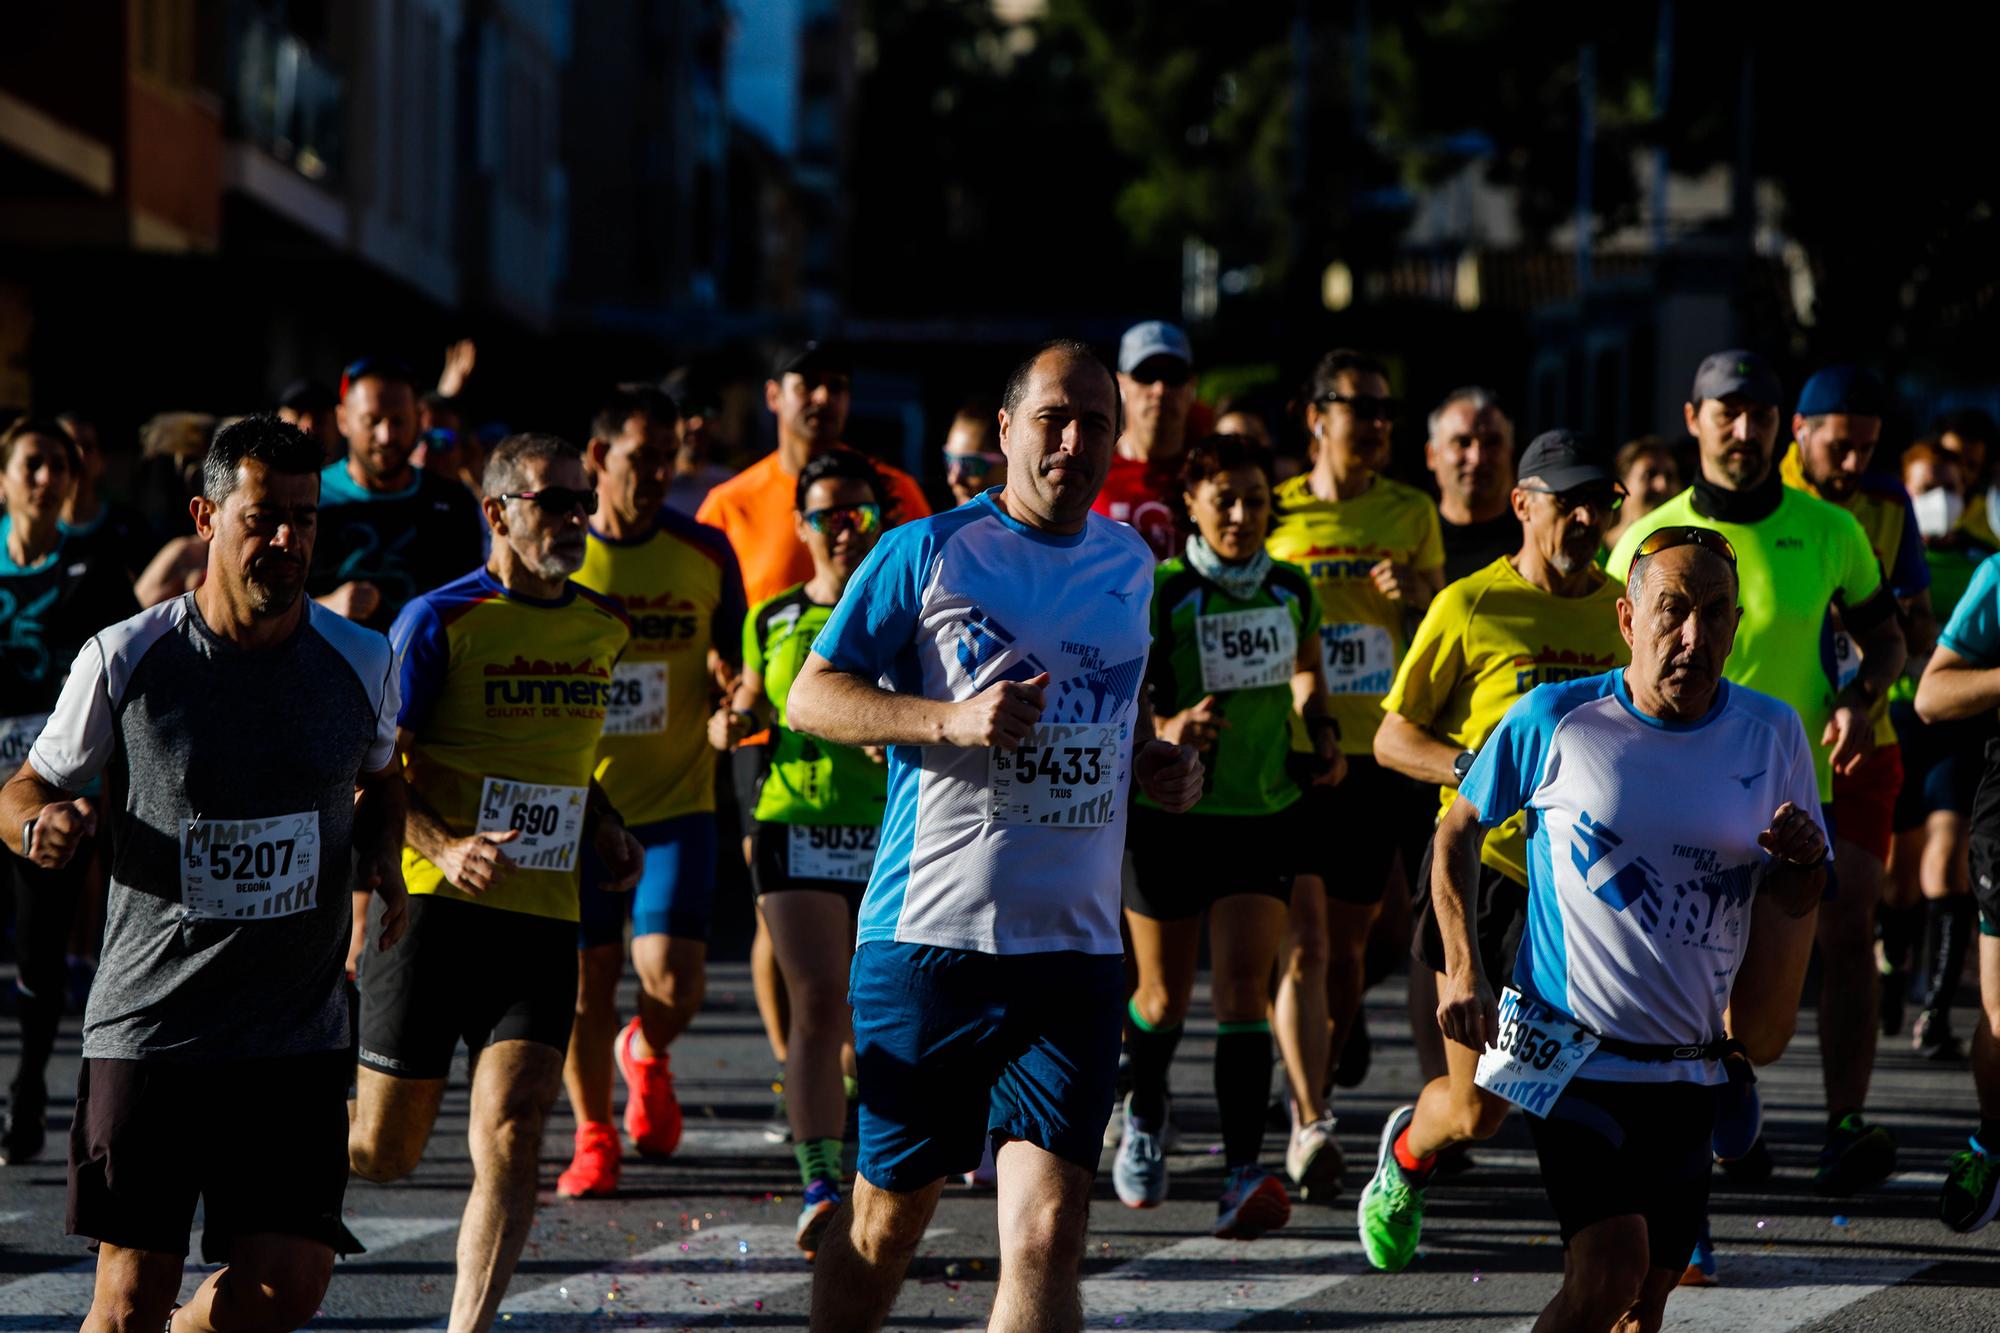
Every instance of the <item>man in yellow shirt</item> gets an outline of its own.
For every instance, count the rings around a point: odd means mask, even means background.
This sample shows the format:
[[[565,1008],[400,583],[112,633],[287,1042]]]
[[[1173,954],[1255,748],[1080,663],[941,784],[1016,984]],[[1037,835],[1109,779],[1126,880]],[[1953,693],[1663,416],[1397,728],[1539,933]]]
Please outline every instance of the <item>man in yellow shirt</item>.
[[[1430,796],[1402,775],[1375,763],[1373,739],[1413,622],[1443,586],[1444,551],[1437,508],[1425,493],[1381,474],[1388,463],[1398,400],[1392,397],[1385,366],[1362,353],[1340,348],[1321,357],[1307,384],[1306,424],[1312,436],[1313,469],[1276,488],[1274,521],[1266,544],[1271,557],[1304,568],[1321,601],[1322,668],[1349,773],[1340,787],[1309,789],[1304,808],[1325,862],[1296,880],[1291,901],[1292,937],[1275,1010],[1277,1034],[1289,1064],[1311,1080],[1343,1048],[1359,1013],[1370,927],[1385,908],[1401,915],[1406,890],[1385,905],[1385,889],[1406,882],[1399,851],[1418,846],[1430,822]],[[1330,1026],[1330,1045],[1314,1035]]]
[[[1624,585],[1596,567],[1596,554],[1623,495],[1603,451],[1576,432],[1557,430],[1536,437],[1520,462],[1510,507],[1523,529],[1522,547],[1443,589],[1417,628],[1388,697],[1373,746],[1377,762],[1436,788],[1447,808],[1479,748],[1514,703],[1537,685],[1600,674],[1631,661],[1615,612]],[[1376,1268],[1399,1269],[1409,1261],[1420,1238],[1424,1192],[1444,1148],[1491,1136],[1505,1117],[1509,1103],[1473,1086],[1478,1051],[1446,1041],[1448,1073],[1427,1083],[1418,1102],[1392,1113],[1383,1151],[1394,1151],[1411,1190],[1400,1209],[1388,1210],[1384,1193],[1372,1183],[1360,1206],[1364,1247]],[[1517,814],[1488,834],[1483,846],[1476,908],[1486,976],[1511,978],[1527,900],[1525,819]],[[1446,971],[1442,940],[1429,908],[1429,850],[1413,884],[1418,929],[1412,952],[1433,975]]]

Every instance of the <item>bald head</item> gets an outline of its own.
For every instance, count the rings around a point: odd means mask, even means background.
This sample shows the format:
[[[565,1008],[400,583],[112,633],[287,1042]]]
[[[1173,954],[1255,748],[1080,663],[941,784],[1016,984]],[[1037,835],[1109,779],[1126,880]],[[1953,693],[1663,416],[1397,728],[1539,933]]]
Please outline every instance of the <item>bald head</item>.
[[[1059,342],[1041,348],[1017,369],[1007,384],[999,417],[1001,444],[1008,461],[1007,505],[1023,522],[1061,532],[1079,531],[1105,477],[1117,431],[1119,399],[1115,380],[1100,360],[1082,343]]]
[[[1717,553],[1695,543],[1671,547],[1648,557],[1635,557],[1629,572],[1626,593],[1618,605],[1620,628],[1633,653],[1627,679],[1634,705],[1650,715],[1681,721],[1699,720],[1714,702],[1740,618],[1737,574],[1733,565]]]

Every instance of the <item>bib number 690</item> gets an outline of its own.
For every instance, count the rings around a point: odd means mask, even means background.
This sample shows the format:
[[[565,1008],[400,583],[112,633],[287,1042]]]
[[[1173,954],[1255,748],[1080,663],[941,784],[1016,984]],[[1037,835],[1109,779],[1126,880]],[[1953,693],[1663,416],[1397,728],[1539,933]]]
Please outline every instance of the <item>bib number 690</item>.
[[[550,804],[538,804],[518,803],[511,810],[510,827],[532,837],[555,833],[561,821],[561,813],[557,806]]]

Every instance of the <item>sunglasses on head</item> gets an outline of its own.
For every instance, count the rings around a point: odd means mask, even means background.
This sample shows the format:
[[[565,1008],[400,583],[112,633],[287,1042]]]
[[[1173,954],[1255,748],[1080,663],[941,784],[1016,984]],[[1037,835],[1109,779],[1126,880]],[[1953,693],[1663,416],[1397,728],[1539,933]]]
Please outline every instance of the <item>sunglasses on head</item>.
[[[595,491],[574,489],[563,487],[547,487],[538,490],[509,493],[497,497],[504,501],[517,499],[529,501],[545,514],[552,516],[564,516],[580,508],[587,515],[596,513],[598,506],[598,497]]]
[[[1147,360],[1128,373],[1130,378],[1140,385],[1150,385],[1157,382],[1175,389],[1185,386],[1192,377],[1191,367],[1177,361],[1167,360]]]
[[[1733,545],[1721,534],[1714,530],[1696,526],[1670,526],[1658,529],[1642,540],[1635,553],[1635,558],[1653,556],[1670,549],[1691,545],[1698,546],[1722,558],[1734,568],[1737,562]]]
[[[877,531],[881,524],[881,511],[878,505],[870,503],[852,505],[832,506],[808,512],[802,516],[814,532],[824,535],[850,529],[863,535]]]
[[[1561,491],[1557,491],[1542,487],[1523,485],[1519,487],[1522,491],[1534,494],[1550,495],[1559,513],[1566,515],[1580,507],[1587,506],[1597,513],[1613,513],[1620,508],[1625,497],[1625,490],[1618,484],[1590,484]]]
[[[1343,403],[1360,420],[1393,421],[1403,407],[1401,400],[1392,396],[1348,395],[1329,391],[1317,400],[1323,407]]]

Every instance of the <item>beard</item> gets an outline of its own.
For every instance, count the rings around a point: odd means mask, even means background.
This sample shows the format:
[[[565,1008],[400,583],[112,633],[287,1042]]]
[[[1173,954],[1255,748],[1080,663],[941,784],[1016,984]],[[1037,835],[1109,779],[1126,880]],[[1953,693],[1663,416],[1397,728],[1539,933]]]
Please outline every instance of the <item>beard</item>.
[[[552,580],[565,579],[575,574],[581,567],[586,557],[586,545],[579,540],[574,546],[554,546],[543,552],[532,554],[518,551],[523,561],[539,577]]]
[[[268,580],[250,572],[244,579],[253,612],[263,616],[277,616],[288,612],[297,602],[303,591],[303,578],[281,578],[277,580]]]

